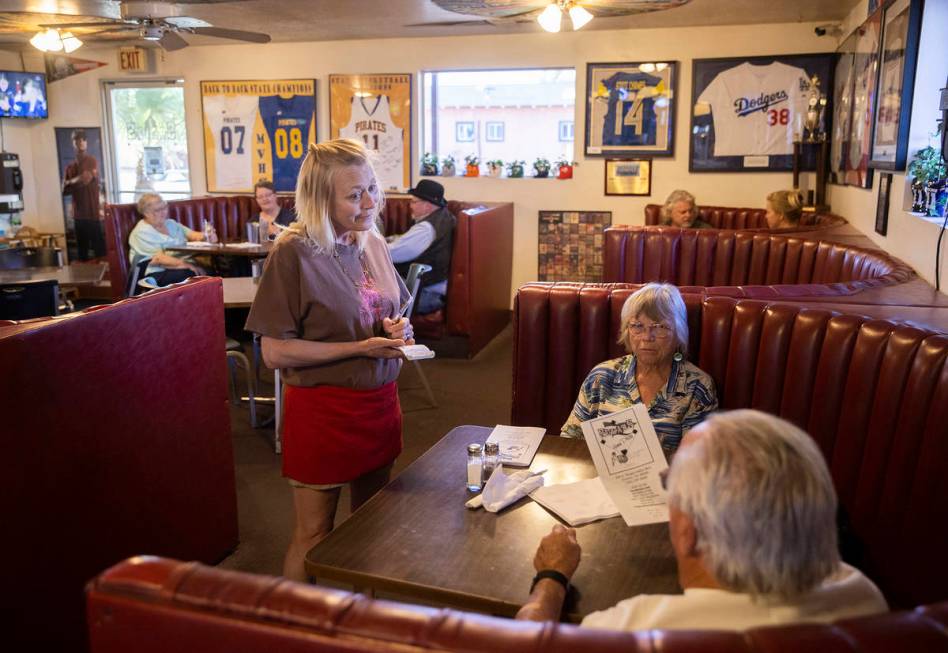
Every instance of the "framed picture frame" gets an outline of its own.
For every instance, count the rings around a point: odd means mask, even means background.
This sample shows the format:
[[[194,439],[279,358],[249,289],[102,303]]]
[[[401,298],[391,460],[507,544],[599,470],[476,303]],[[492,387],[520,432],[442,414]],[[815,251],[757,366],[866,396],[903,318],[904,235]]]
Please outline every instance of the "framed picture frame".
[[[605,159],[604,194],[608,196],[649,196],[651,192],[651,159]]]
[[[689,172],[784,172],[793,170],[793,142],[802,136],[803,124],[813,78],[817,78],[821,92],[831,90],[836,55],[830,53],[698,59],[693,61],[691,125]],[[806,148],[801,168],[805,170],[815,169],[815,148]]]
[[[334,74],[329,76],[330,114],[330,138],[360,138],[375,157],[373,161],[380,187],[387,192],[404,192],[412,186],[412,74],[405,73],[387,74]]]
[[[832,124],[830,132],[830,161],[828,182],[845,186],[845,174],[849,154],[854,82],[854,60],[857,38],[855,31],[847,37],[837,50],[832,101]]]
[[[855,32],[856,38],[853,69],[854,83],[852,99],[852,115],[849,138],[849,150],[845,160],[844,180],[846,184],[863,188],[870,188],[872,184],[872,169],[869,164],[878,72],[882,10],[874,12]]]
[[[879,69],[878,98],[873,130],[870,166],[878,169],[901,170],[905,168],[921,20],[922,0],[895,0],[884,8]]]
[[[887,235],[887,227],[890,193],[893,174],[888,172],[879,174],[879,183],[877,207],[875,223],[875,231],[883,236]]]
[[[256,181],[270,180],[278,192],[291,192],[295,190],[298,173],[310,143],[316,141],[316,81],[312,79],[285,79],[281,80],[244,80],[200,81],[201,94],[207,192],[251,193]]]
[[[86,261],[106,256],[106,244],[102,216],[106,202],[106,186],[101,174],[100,164],[103,160],[101,128],[97,127],[54,127],[57,150],[57,160],[61,183],[64,229],[68,259],[72,261]]]
[[[604,230],[612,224],[612,213],[608,211],[553,211],[541,210],[539,214],[538,243],[538,281],[549,281],[601,282],[603,272]]]
[[[673,61],[656,62],[588,63],[586,84],[587,94],[586,109],[585,156],[621,157],[626,156],[674,156],[674,127],[677,99],[678,62]]]

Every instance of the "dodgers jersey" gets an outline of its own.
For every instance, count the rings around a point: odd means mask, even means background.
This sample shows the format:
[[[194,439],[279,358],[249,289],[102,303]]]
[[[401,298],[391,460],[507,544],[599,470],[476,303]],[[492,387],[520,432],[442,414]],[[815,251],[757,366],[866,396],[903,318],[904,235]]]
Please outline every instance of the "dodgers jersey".
[[[711,106],[715,137],[714,156],[769,155],[791,155],[794,134],[801,134],[806,110],[810,86],[807,73],[803,69],[776,62],[761,67],[746,62],[718,74],[698,98],[698,103],[705,103]]]
[[[315,97],[311,95],[296,95],[286,98],[276,95],[260,97],[259,102],[260,115],[269,138],[272,155],[272,181],[277,191],[291,191],[295,189],[300,167],[308,149],[308,144],[313,138],[311,130],[315,108]]]
[[[221,95],[204,98],[205,118],[213,137],[215,167],[217,183],[220,190],[247,191],[253,187],[251,153],[252,149],[251,144],[255,123],[258,113],[257,97],[240,96],[236,97]]]
[[[377,184],[384,190],[402,190],[403,182],[403,130],[395,126],[390,113],[390,101],[388,96],[380,95],[373,97],[353,97],[349,123],[340,130],[340,137],[347,138],[361,139],[373,154],[372,162],[377,176]]]
[[[608,93],[608,107],[602,130],[602,145],[656,145],[656,124],[657,120],[655,98],[663,92],[663,80],[658,77],[639,72],[633,73],[618,72],[600,83]]]

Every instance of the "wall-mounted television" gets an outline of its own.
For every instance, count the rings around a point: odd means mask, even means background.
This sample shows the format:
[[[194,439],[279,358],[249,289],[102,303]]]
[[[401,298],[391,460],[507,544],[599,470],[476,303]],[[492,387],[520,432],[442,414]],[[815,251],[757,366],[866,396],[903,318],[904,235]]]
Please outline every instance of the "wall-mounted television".
[[[0,118],[47,119],[48,115],[46,75],[41,73],[34,73],[0,70]]]

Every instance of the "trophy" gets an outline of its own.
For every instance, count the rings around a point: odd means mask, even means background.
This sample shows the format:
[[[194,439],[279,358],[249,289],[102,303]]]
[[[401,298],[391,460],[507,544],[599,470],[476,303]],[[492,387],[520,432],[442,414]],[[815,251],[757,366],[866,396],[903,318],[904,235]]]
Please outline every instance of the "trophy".
[[[827,102],[826,96],[821,94],[819,88],[820,81],[818,75],[813,75],[810,81],[810,89],[807,108],[804,123],[804,141],[810,143],[819,143],[826,140],[825,123],[825,113]]]

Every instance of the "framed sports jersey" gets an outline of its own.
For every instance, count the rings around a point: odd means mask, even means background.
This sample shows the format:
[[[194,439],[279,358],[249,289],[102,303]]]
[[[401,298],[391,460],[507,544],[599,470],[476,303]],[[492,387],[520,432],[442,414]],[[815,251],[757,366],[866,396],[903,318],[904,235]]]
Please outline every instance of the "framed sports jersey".
[[[348,138],[361,139],[373,155],[373,163],[380,187],[386,191],[402,192],[411,187],[411,108],[412,74],[358,74],[354,75],[330,75],[330,138]]]
[[[674,121],[676,102],[677,62],[644,62],[640,63],[587,63],[587,85],[585,152],[586,156],[672,156],[674,152]]]
[[[905,168],[918,47],[922,8],[922,0],[896,0],[885,8],[882,31],[882,44],[878,93],[878,107],[876,111],[870,162],[871,167],[892,170],[901,170]]]
[[[291,192],[295,190],[298,173],[309,144],[316,141],[316,81],[311,79],[254,81],[201,81],[207,184],[208,192],[252,192],[254,184],[261,180],[271,180],[278,192]]]
[[[828,96],[832,93],[835,54],[827,53],[714,59],[698,59],[693,62],[691,131],[689,170],[695,172],[789,171],[793,169],[793,143],[802,137],[804,119],[814,77],[818,80],[820,92]],[[802,169],[815,169],[815,148],[806,148]],[[825,120],[829,122],[833,107],[827,107]]]
[[[852,100],[854,85],[854,59],[857,36],[854,32],[842,44],[837,50],[834,78],[834,87],[832,99],[833,112],[832,129],[828,132],[831,136],[830,163],[829,182],[837,184],[845,184],[845,174],[848,164],[850,146],[849,142],[852,118]]]
[[[852,116],[849,139],[849,149],[844,176],[845,184],[866,188],[871,187],[873,171],[869,164],[872,136],[873,120],[876,103],[882,18],[881,8],[870,16],[856,31],[857,38],[855,47],[853,68],[854,84],[852,99]]]

